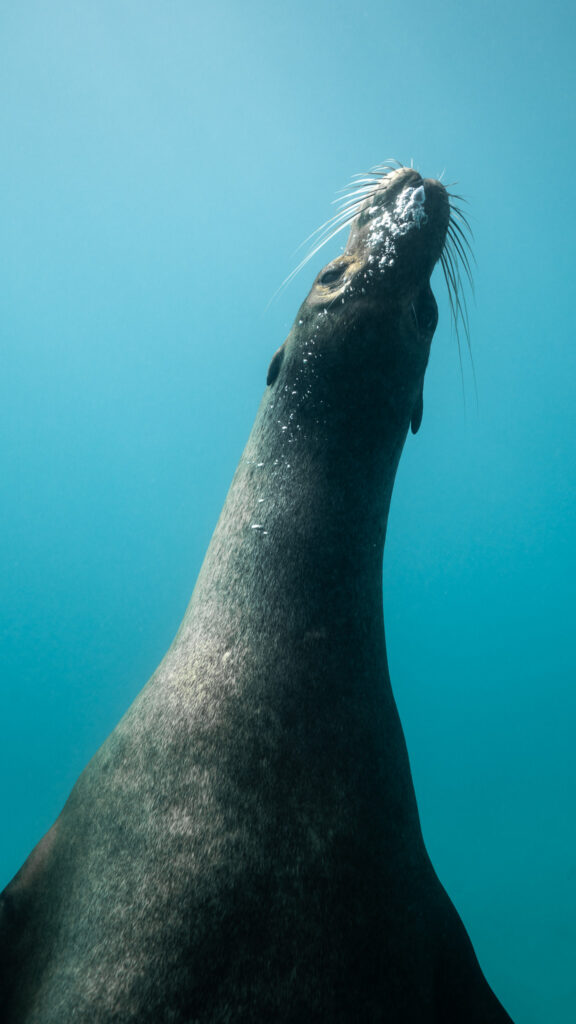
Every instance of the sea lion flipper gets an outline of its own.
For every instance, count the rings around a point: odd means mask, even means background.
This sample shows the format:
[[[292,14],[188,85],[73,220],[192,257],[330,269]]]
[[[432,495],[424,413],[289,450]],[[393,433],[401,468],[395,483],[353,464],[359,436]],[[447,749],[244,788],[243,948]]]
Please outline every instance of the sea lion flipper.
[[[266,384],[269,386],[273,384],[277,378],[284,356],[284,344],[275,352],[268,369]]]
[[[411,423],[411,430],[413,434],[417,433],[421,424],[423,416],[423,390],[421,389],[412,412]]]

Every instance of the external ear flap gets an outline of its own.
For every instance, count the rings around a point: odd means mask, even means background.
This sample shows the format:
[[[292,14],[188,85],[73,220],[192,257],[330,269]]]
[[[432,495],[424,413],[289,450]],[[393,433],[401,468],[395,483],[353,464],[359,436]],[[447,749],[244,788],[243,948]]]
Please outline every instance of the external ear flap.
[[[284,346],[281,346],[274,355],[269,366],[267,377],[267,385],[269,386],[273,384],[277,378],[284,356]]]
[[[413,434],[416,434],[420,427],[423,415],[423,391],[421,390],[417,399],[412,413],[411,422],[411,430]]]

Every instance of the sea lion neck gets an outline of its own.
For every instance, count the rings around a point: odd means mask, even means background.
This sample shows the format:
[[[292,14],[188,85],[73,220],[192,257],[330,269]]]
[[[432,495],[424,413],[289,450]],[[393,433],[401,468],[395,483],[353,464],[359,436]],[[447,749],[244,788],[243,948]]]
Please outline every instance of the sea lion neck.
[[[321,668],[327,644],[333,652],[370,639],[371,650],[380,652],[358,689],[381,687],[387,675],[382,618],[382,561],[387,519],[394,478],[408,423],[388,425],[387,437],[380,421],[378,444],[347,437],[348,421],[344,412],[314,401],[313,375],[301,395],[307,402],[292,419],[294,397],[282,383],[280,390],[267,389],[205,559],[186,618],[193,646],[216,634],[222,652],[242,650],[238,637],[256,632],[271,641],[262,644],[262,650],[243,655],[253,662],[276,656],[274,643],[281,641],[284,648],[315,636],[309,658],[318,658],[318,678],[325,678]],[[262,667],[238,674],[250,688],[266,674]],[[368,441],[372,418],[378,419],[377,411],[366,413]],[[329,687],[337,689],[334,672],[326,677]],[[343,677],[342,685],[348,688],[350,681]]]

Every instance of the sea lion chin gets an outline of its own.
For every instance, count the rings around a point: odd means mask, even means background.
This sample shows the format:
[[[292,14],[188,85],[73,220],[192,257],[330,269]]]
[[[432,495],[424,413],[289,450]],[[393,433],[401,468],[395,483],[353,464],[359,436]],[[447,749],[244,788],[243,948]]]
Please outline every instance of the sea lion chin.
[[[78,780],[59,818],[3,894],[0,915],[0,1006],[5,1024],[130,1024],[222,1024],[227,1021],[441,1024],[501,1024],[511,1021],[482,975],[464,927],[431,866],[423,841],[405,744],[388,674],[382,611],[382,556],[394,476],[408,430],[420,427],[424,376],[438,315],[429,277],[439,260],[457,297],[455,262],[463,245],[453,200],[441,184],[401,167],[377,169],[354,189],[337,224],[351,225],[347,248],[318,274],[286,340],[271,360],[263,399],[179,631],[155,674]]]

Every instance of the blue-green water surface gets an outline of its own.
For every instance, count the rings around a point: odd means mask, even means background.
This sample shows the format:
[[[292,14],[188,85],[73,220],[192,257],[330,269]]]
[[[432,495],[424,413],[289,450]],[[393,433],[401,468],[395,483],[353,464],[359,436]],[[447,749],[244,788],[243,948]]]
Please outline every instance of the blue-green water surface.
[[[451,183],[468,198],[477,265],[470,321],[478,399],[465,346],[462,373],[441,274],[433,278],[441,312],[425,386],[423,426],[406,444],[393,499],[385,562],[385,613],[392,682],[405,728],[425,835],[434,864],[467,925],[484,970],[517,1024],[565,1024],[576,1019],[576,660],[573,640],[576,597],[576,362],[574,166],[576,101],[575,8],[567,2],[414,2],[297,0],[284,4],[187,0],[20,0],[0,8],[0,325],[0,705],[1,883],[7,882],[58,813],[80,771],[155,668],[179,623],[263,388],[270,356],[283,340],[314,275],[338,246],[317,257],[269,307],[268,301],[298,260],[295,247],[331,213],[330,201],[353,174],[391,156]]]

